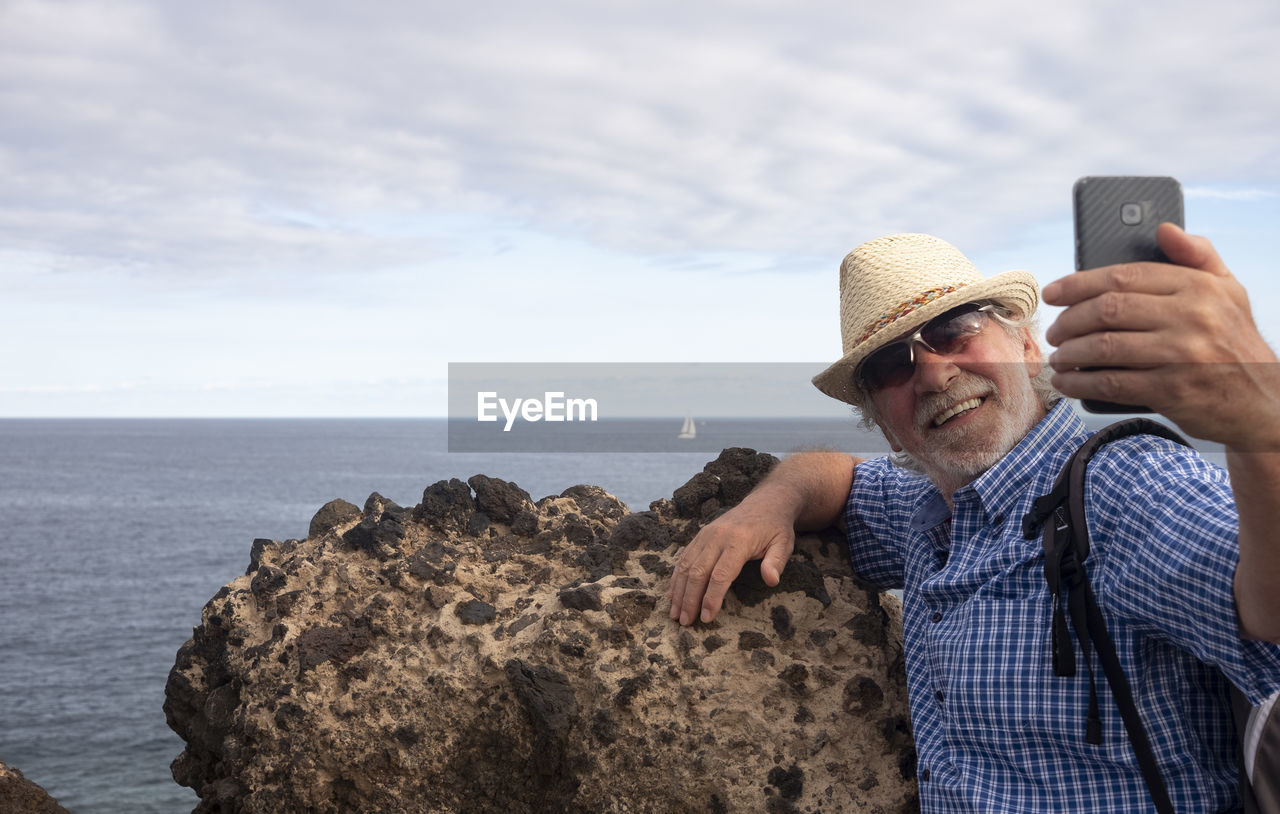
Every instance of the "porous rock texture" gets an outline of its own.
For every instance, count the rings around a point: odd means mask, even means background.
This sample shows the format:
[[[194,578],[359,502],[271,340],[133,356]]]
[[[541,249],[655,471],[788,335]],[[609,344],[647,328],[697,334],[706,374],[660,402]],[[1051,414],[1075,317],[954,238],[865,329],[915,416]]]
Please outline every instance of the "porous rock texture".
[[[338,500],[319,510],[306,540],[254,541],[249,570],[210,600],[192,637],[180,650],[166,688],[167,722],[188,744],[172,766],[175,779],[199,792],[198,812],[895,812],[918,810],[897,600],[856,583],[837,534],[801,537],[778,588],[764,586],[755,563],[748,564],[716,622],[684,629],[668,619],[665,591],[676,555],[704,523],[738,500],[777,462],[772,456],[732,448],[666,499],[637,514],[597,486],[576,486],[536,502],[514,484],[480,475],[433,484],[417,507],[403,508],[373,493],[362,509]]]
[[[24,777],[21,771],[0,762],[0,814],[68,814],[66,810],[40,786]]]

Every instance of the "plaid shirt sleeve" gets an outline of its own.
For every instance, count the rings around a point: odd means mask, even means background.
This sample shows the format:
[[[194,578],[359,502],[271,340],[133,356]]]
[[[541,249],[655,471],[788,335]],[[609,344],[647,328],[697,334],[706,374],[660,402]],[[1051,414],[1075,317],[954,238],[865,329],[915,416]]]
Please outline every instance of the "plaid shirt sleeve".
[[[1091,464],[1086,484],[1095,589],[1107,598],[1107,610],[1123,623],[1121,628],[1156,641],[1163,641],[1218,668],[1256,703],[1280,687],[1280,646],[1240,639],[1232,582],[1238,560],[1237,516],[1226,472],[1164,439],[1145,436],[1109,444]]]
[[[851,559],[854,570],[859,576],[883,589],[900,589],[904,587],[904,558],[902,529],[907,528],[915,507],[928,488],[928,482],[924,477],[910,473],[892,464],[887,458],[882,457],[862,462],[856,469],[851,493],[846,503],[844,515]]]

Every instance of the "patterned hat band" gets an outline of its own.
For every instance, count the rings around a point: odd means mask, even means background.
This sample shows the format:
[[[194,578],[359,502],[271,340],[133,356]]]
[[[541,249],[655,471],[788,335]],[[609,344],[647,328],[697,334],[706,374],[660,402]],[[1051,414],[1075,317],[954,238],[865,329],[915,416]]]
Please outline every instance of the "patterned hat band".
[[[963,284],[930,289],[911,300],[904,302],[891,312],[881,315],[873,322],[869,328],[854,344],[859,345],[876,333],[887,327],[921,307],[944,295],[952,293],[964,287]]]

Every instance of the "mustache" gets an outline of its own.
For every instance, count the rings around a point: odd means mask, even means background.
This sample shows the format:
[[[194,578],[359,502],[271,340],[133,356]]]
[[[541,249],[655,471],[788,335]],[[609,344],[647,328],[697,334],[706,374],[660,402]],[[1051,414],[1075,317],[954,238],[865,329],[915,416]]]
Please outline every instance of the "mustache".
[[[914,418],[915,430],[921,432],[930,428],[934,417],[944,410],[975,397],[993,397],[999,395],[998,387],[994,381],[978,374],[964,371],[944,392],[930,394],[923,397],[917,402]]]

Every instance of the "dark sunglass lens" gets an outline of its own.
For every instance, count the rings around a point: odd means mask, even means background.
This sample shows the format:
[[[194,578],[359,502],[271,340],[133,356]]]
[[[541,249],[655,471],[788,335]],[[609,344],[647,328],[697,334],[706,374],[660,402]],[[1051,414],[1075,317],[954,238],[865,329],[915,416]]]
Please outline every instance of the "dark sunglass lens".
[[[867,386],[874,390],[898,385],[909,379],[913,371],[910,350],[906,343],[898,342],[885,347],[870,356],[863,362],[859,374]]]
[[[985,321],[985,313],[973,310],[935,320],[921,331],[921,336],[928,345],[940,353],[952,353],[958,351],[969,338],[981,332]]]

